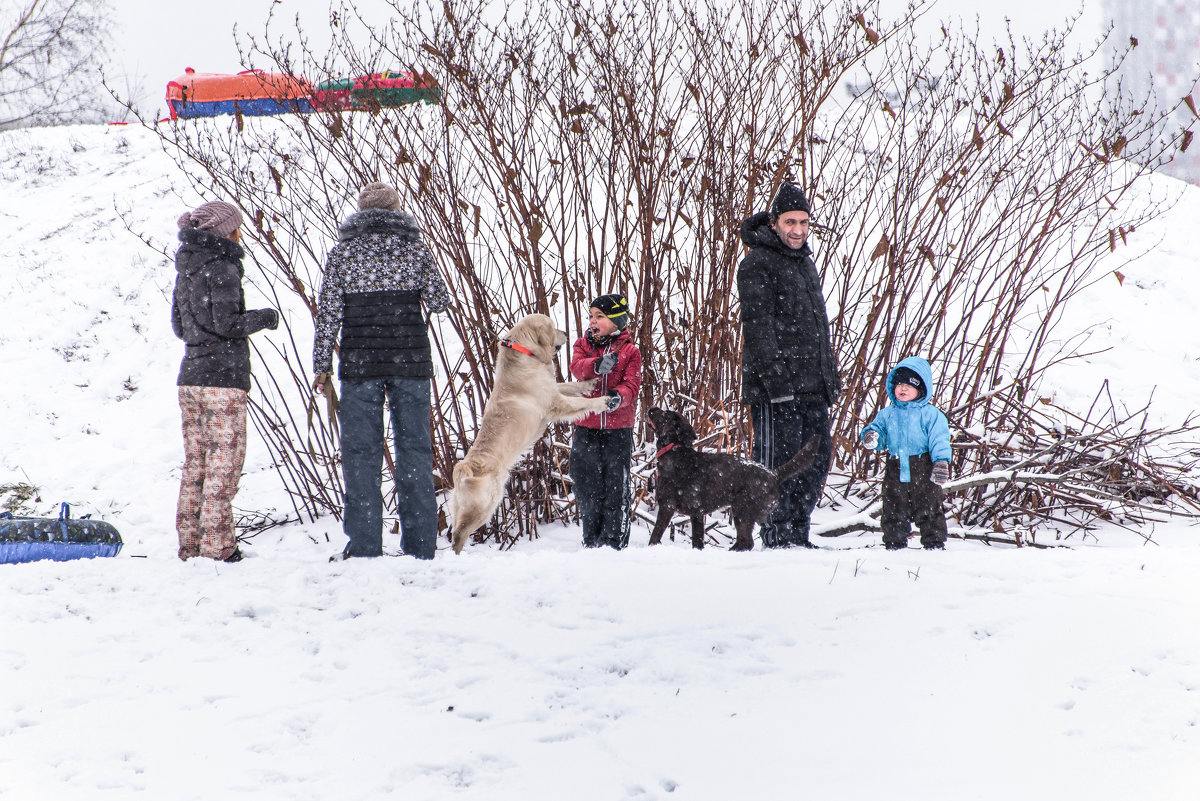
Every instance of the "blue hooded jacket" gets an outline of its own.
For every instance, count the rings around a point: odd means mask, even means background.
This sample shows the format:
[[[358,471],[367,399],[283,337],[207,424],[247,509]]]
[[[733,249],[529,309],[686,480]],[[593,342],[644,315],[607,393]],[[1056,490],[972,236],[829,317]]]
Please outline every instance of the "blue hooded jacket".
[[[899,459],[900,469],[900,481],[906,483],[911,480],[909,457],[929,452],[933,462],[951,460],[951,448],[948,421],[944,414],[929,402],[934,390],[931,367],[922,357],[911,356],[903,360],[890,371],[886,380],[886,387],[891,403],[879,412],[871,423],[863,430],[862,435],[871,430],[878,432],[879,439],[875,450],[886,450]],[[894,392],[896,371],[903,366],[917,373],[925,384],[926,393],[916,400],[903,402],[896,399]]]

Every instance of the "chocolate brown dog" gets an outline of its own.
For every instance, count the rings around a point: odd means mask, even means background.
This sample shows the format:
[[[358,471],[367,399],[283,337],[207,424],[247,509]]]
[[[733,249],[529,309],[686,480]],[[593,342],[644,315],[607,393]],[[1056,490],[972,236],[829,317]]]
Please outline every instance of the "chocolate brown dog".
[[[777,473],[759,464],[730,454],[702,453],[691,448],[697,436],[691,425],[678,413],[652,407],[647,414],[656,436],[658,467],[656,497],[658,512],[649,545],[658,544],[674,513],[679,512],[691,517],[693,549],[704,548],[704,515],[729,506],[736,530],[736,539],[730,550],[747,551],[753,548],[753,529],[755,524],[762,524],[778,504],[780,482],[803,471],[813,462],[818,446],[818,438],[811,438]]]

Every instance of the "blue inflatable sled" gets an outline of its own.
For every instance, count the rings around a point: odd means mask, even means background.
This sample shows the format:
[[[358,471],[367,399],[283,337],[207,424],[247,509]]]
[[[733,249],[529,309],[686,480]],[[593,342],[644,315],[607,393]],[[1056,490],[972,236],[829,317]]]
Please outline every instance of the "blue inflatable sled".
[[[0,513],[0,564],[29,562],[41,560],[65,561],[83,558],[112,557],[119,553],[123,544],[122,538],[114,526],[106,522],[90,520],[90,515],[79,519],[71,518],[69,505],[63,502],[58,519],[13,516],[11,512]]]

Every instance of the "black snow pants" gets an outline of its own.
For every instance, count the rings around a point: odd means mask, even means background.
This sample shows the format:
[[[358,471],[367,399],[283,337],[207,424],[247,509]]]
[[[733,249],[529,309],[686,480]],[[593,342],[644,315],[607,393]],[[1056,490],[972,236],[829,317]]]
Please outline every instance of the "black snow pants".
[[[881,520],[884,545],[890,548],[905,548],[913,523],[919,528],[922,545],[926,548],[942,548],[947,538],[947,526],[942,503],[942,488],[931,480],[933,462],[929,453],[909,457],[910,482],[900,482],[900,462],[898,458],[888,457],[883,485],[883,504]]]
[[[633,428],[599,429],[574,426],[570,462],[570,474],[582,521],[583,543],[585,547],[609,546],[619,550],[628,546],[630,531],[631,505],[630,473],[633,438]]]
[[[777,470],[795,456],[810,438],[818,438],[818,450],[814,460],[807,470],[780,483],[780,503],[759,532],[765,547],[808,546],[811,516],[821,496],[830,466],[832,447],[831,425],[827,405],[823,402],[793,400],[774,404],[764,403],[751,404],[751,418],[754,434],[752,453],[753,460],[773,470]]]

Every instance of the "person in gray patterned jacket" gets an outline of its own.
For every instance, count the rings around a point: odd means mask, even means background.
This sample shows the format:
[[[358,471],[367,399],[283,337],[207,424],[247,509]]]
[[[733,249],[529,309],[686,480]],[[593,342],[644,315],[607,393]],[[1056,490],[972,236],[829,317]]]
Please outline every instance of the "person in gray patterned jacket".
[[[342,392],[338,413],[343,461],[344,499],[343,529],[349,540],[340,558],[382,556],[382,480],[384,429],[382,416],[385,399],[389,408],[394,441],[395,480],[404,554],[424,559],[434,558],[437,533],[430,424],[430,381],[434,370],[424,308],[430,313],[440,313],[450,305],[449,292],[413,217],[399,208],[399,195],[392,186],[376,182],[363,187],[358,198],[358,209],[339,225],[339,240],[329,252],[320,290],[314,344],[315,391],[322,392],[330,379],[334,342],[340,328],[339,370]]]

